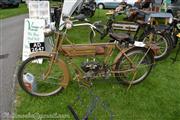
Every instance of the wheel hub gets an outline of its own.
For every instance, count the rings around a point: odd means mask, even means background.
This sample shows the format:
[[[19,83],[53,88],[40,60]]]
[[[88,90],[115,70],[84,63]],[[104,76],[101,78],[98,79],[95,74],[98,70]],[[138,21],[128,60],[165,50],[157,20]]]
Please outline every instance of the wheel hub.
[[[153,51],[155,55],[159,55],[158,54],[160,51],[160,47],[155,43],[151,43],[150,46]]]

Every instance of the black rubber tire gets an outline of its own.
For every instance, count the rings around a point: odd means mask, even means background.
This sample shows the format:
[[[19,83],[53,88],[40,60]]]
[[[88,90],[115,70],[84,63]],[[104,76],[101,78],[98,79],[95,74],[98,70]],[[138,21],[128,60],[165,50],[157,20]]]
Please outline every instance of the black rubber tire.
[[[104,9],[105,7],[103,3],[99,3],[98,5],[98,9]],[[102,7],[100,7],[101,4]]]
[[[94,16],[95,12],[96,11],[91,11],[89,16],[90,18]]]
[[[149,36],[151,34],[161,36],[159,37],[163,38],[164,41],[163,41],[165,44],[166,45],[164,50],[162,54],[158,55],[156,55],[154,56],[155,60],[160,61],[158,60],[162,60],[168,57],[170,52],[171,51],[173,47],[173,43],[171,39],[169,38],[167,34],[163,33],[165,34],[161,33],[157,33],[156,31],[150,31],[146,33],[142,36],[141,36],[139,40],[144,42],[145,41],[145,37],[146,39],[148,35]],[[157,41],[156,43],[158,44]]]
[[[2,4],[1,8],[4,9],[8,8],[9,6],[5,4]]]
[[[19,7],[19,3],[15,5],[13,5],[14,8],[18,8]]]
[[[27,93],[33,96],[43,97],[50,96],[54,95],[60,92],[64,89],[61,85],[60,87],[59,76],[59,72],[58,75],[58,83],[54,83],[53,82],[51,83],[44,80],[45,82],[40,86],[38,83],[37,85],[38,81],[38,80],[37,79],[36,86],[36,87],[39,86],[41,87],[45,90],[47,89],[42,87],[44,87],[43,85],[45,85],[47,86],[46,84],[47,82],[48,86],[49,89],[51,85],[54,86],[54,84],[58,84],[57,85],[58,88],[56,90],[52,89],[54,90],[50,93],[36,93],[35,90],[28,90],[27,86],[25,86],[24,78],[24,74],[26,74],[30,72],[24,72],[24,71],[27,67],[29,63],[32,63],[33,60],[34,62],[37,58],[38,60],[41,59],[47,59],[49,62],[51,58],[48,56],[37,56],[35,57],[31,57],[25,60],[20,66],[18,70],[17,76],[18,80],[19,83],[22,89]],[[43,70],[45,69],[43,65],[43,67],[43,68],[44,69],[40,69],[40,65],[39,63],[37,67],[37,63],[36,66],[35,66],[33,70],[32,67],[33,68],[31,64],[31,67],[32,71],[34,71],[34,70],[39,68],[39,69],[43,71],[47,71],[48,70]],[[43,79],[43,74],[39,74],[42,76],[39,76],[40,78],[39,82],[40,81],[44,81],[42,80],[40,79]],[[54,77],[50,77],[47,79],[53,79],[56,77],[52,76]],[[35,72],[34,74],[30,73],[31,74],[34,75],[39,73]],[[35,78],[34,81],[38,78],[34,77]],[[47,65],[45,64],[44,63],[43,61],[43,64],[44,65]],[[61,72],[64,73],[64,71]],[[47,66],[49,65],[48,63]]]
[[[178,43],[179,39],[176,35],[180,32],[177,31],[176,32],[172,32],[174,33],[170,36],[173,42],[173,48],[177,48],[176,47]]]
[[[94,10],[92,12],[91,10],[90,17],[93,17],[96,11],[96,4],[94,2]]]
[[[171,46],[170,50],[172,50],[174,47],[175,43],[175,39],[174,39],[172,34],[167,32],[163,34],[165,35],[164,36],[169,40],[170,48]]]
[[[120,73],[115,73],[115,76],[117,80],[121,83],[125,85],[134,85],[139,83],[143,81],[148,76],[152,69],[154,62],[154,58],[153,53],[152,51],[145,48],[137,47],[135,47],[125,52],[126,56],[128,56],[128,59],[129,57],[133,63],[135,61],[132,61],[136,59],[133,58],[132,60],[131,56],[132,57],[135,55],[142,54],[144,56],[146,53],[146,55],[142,61],[142,63],[138,63],[140,62],[138,59],[137,63],[134,63],[134,64],[137,68],[137,64],[143,64],[141,65],[145,64],[145,66],[147,66],[147,71],[143,71],[145,70],[142,71],[146,73],[144,73],[137,78],[131,77],[135,80],[129,79],[131,80],[127,80],[129,76],[128,75],[128,74],[132,75],[131,74],[135,75],[138,74],[133,72],[135,71],[130,71],[123,73],[124,72]],[[125,71],[126,70],[130,70],[133,69],[131,64],[128,62],[126,65],[125,62],[126,59],[128,61],[126,57],[123,55],[118,59],[118,63],[117,61],[115,68],[115,71],[120,71],[118,70],[123,71],[124,69],[123,70],[123,65],[124,63],[126,67],[125,67]],[[143,57],[141,58],[139,59],[141,60]],[[144,67],[140,67],[138,68],[142,68]],[[127,67],[129,67],[131,68],[126,68]],[[138,56],[134,57],[136,58]],[[147,62],[147,65],[146,64]]]

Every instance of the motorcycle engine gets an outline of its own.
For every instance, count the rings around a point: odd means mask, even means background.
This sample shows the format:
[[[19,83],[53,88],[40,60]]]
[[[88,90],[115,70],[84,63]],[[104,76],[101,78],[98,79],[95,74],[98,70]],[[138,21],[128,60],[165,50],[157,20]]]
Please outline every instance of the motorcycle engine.
[[[90,71],[97,72],[99,69],[100,71],[101,65],[99,63],[93,61],[91,62],[83,62],[81,65],[81,67],[85,73],[86,72]]]
[[[98,63],[94,61],[90,61],[92,62],[83,62],[81,65],[82,70],[85,72],[84,78],[86,79],[90,79],[91,77],[91,79],[95,78],[95,77],[100,69],[101,69],[101,65]]]

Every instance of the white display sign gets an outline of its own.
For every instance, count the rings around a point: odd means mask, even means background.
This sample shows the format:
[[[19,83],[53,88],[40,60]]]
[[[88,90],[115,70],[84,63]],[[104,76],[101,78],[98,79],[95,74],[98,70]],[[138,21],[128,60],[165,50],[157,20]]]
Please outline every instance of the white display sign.
[[[44,37],[45,39],[44,35],[45,21],[44,19],[38,19],[26,18],[24,24],[24,32],[23,47],[23,54],[22,59],[23,61],[27,59],[31,53],[30,48],[30,43],[37,43],[44,42]]]
[[[33,18],[44,19],[47,27],[48,25],[49,27],[51,19],[50,16],[50,8],[49,1],[29,1],[29,5],[28,3],[29,9],[29,18]]]

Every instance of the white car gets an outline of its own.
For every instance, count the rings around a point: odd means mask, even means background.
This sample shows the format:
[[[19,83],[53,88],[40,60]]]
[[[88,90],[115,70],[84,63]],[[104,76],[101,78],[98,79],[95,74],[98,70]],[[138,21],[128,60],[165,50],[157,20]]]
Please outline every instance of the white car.
[[[128,4],[135,5],[133,4],[137,1],[135,0],[95,0],[96,4],[99,9],[110,8],[114,9],[115,8],[119,5],[120,2],[124,1],[128,3]]]

